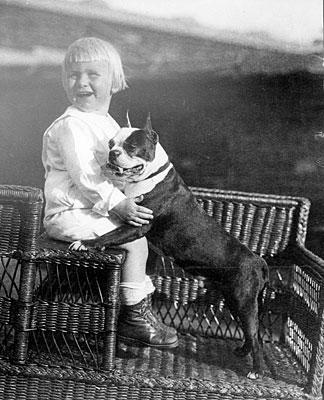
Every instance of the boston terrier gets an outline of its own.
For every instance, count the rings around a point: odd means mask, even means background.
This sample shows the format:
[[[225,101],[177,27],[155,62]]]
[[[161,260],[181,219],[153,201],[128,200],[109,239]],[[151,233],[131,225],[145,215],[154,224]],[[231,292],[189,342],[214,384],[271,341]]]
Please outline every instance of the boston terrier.
[[[141,129],[128,127],[121,128],[109,144],[110,148],[107,171],[109,177],[126,195],[133,197],[144,194],[144,198],[141,205],[153,210],[154,219],[148,224],[136,227],[126,223],[97,239],[82,241],[83,248],[93,247],[100,249],[129,242],[144,236],[167,256],[173,257],[178,265],[192,273],[192,266],[196,266],[194,271],[217,282],[232,314],[239,319],[244,333],[245,339],[243,346],[235,350],[237,355],[244,356],[251,353],[253,360],[253,368],[248,374],[249,378],[256,379],[262,371],[262,353],[258,339],[258,304],[268,279],[268,267],[265,261],[224,230],[216,220],[205,213],[190,190],[176,171],[159,142],[158,134],[152,129],[151,121],[148,117],[145,127]]]

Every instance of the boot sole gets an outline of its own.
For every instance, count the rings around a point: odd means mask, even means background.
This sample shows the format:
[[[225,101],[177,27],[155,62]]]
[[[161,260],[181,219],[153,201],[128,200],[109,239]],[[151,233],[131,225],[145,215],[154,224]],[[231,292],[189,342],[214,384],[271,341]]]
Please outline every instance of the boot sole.
[[[119,335],[118,334],[117,339],[125,343],[126,344],[133,345],[141,347],[150,347],[160,349],[165,349],[174,348],[178,346],[178,338],[175,342],[166,344],[155,344],[144,342],[140,340],[132,338],[124,337]]]

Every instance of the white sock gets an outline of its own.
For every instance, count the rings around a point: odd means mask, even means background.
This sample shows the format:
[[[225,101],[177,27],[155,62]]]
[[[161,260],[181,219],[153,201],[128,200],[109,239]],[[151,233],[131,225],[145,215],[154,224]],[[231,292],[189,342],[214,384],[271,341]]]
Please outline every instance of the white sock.
[[[121,282],[120,285],[121,300],[122,304],[127,305],[134,305],[138,303],[142,300],[147,296],[151,294],[155,291],[155,287],[152,282],[150,277],[146,274],[144,281],[140,282],[130,282],[132,281],[125,282]]]
[[[121,303],[128,306],[137,304],[147,296],[146,287],[146,282],[145,280],[141,282],[121,282],[120,285]]]
[[[147,275],[145,277],[145,290],[147,295],[148,295],[152,294],[155,290],[156,289],[152,282],[151,278]]]

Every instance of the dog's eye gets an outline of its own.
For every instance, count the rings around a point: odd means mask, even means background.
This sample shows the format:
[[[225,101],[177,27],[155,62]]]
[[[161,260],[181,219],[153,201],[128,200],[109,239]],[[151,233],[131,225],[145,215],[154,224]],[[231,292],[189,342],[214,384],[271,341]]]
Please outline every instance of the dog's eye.
[[[135,152],[137,148],[136,145],[129,143],[125,142],[124,145],[125,150],[130,153]]]
[[[110,149],[114,147],[115,143],[113,139],[112,138],[109,142],[109,147]]]

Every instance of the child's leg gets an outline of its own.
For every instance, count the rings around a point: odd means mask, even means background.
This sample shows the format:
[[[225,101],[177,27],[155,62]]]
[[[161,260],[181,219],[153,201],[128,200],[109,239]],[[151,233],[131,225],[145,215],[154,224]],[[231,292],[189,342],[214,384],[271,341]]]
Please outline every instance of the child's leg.
[[[127,251],[127,255],[124,266],[122,271],[122,275],[121,280],[124,281],[143,282],[145,278],[146,274],[146,266],[148,255],[148,248],[147,239],[144,237],[137,240],[119,246]]]
[[[161,348],[176,347],[178,340],[176,331],[172,328],[168,327],[158,320],[152,312],[150,305],[147,298],[155,289],[150,279],[146,274],[146,264],[148,256],[148,247],[146,238],[142,238],[135,241],[119,246],[127,250],[126,260],[123,268],[121,280],[121,299],[122,305],[118,325],[118,335],[120,339],[131,343]]]
[[[145,298],[147,294],[145,290],[146,282],[147,278],[146,273],[146,266],[148,255],[148,246],[146,238],[142,238],[122,245],[120,247],[128,251],[121,275],[121,282],[120,286],[121,290],[121,300],[123,305],[133,305],[138,303]]]

